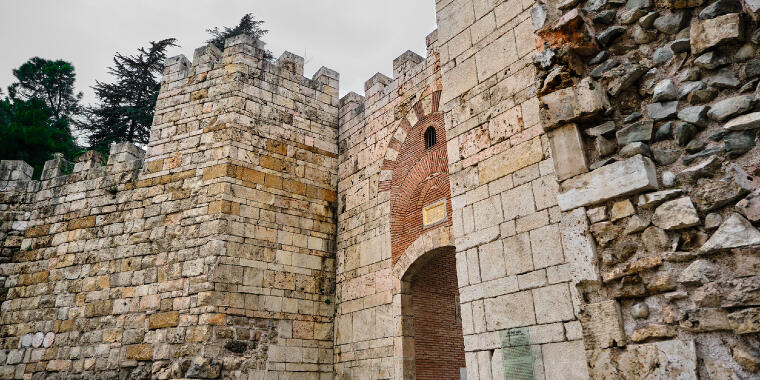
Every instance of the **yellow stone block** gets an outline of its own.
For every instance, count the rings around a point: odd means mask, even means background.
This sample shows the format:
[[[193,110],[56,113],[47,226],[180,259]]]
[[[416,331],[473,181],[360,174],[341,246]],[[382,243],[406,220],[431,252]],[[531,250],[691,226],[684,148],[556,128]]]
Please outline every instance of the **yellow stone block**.
[[[131,360],[148,361],[153,359],[153,349],[152,345],[148,344],[137,344],[127,346],[126,351],[126,359]]]
[[[179,322],[179,313],[176,311],[170,311],[172,312],[167,312],[155,314],[150,316],[149,321],[149,329],[154,329],[170,327],[174,327],[178,326]]]
[[[479,184],[485,184],[523,168],[539,162],[543,159],[543,152],[541,146],[540,138],[536,137],[519,145],[506,150],[483,161],[478,165],[479,171]]]

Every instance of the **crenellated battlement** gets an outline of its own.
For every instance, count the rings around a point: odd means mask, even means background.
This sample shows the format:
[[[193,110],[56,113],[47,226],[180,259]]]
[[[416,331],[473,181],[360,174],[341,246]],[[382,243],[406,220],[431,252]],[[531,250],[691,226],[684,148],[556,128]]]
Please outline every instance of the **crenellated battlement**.
[[[409,50],[408,50],[393,60],[393,73],[394,79],[401,77],[407,72],[411,71],[415,66],[420,64],[425,59],[417,54]]]
[[[418,54],[408,50],[397,57],[393,60],[393,69],[392,78],[382,73],[376,73],[364,83],[365,94],[360,101],[357,94],[348,94],[341,99],[341,119],[353,111],[367,109],[371,110],[385,103],[381,100],[389,96],[393,96],[394,92],[405,91],[402,86],[424,70],[436,71],[440,69],[440,64],[438,54],[438,34],[437,29],[426,36],[427,58],[424,58]],[[343,106],[350,107],[344,110]],[[363,107],[358,107],[359,103]]]
[[[278,74],[287,77],[303,85],[317,88],[328,94],[337,96],[339,81],[339,74],[335,71],[323,66],[310,78],[304,77],[304,58],[288,51],[283,52],[279,58],[273,62],[264,59],[264,43],[249,36],[239,35],[227,39],[223,51],[210,44],[195,49],[192,62],[183,55],[167,58],[162,80],[162,93],[168,93],[177,88],[209,79],[208,75],[215,70],[219,70],[217,75],[227,75],[235,73],[242,73],[252,77],[258,76],[261,71]]]
[[[41,190],[72,184],[82,181],[123,174],[130,171],[131,175],[122,177],[120,184],[137,179],[137,172],[144,166],[145,152],[134,144],[126,143],[115,143],[111,145],[107,162],[101,153],[96,151],[88,151],[80,155],[75,162],[68,161],[59,153],[54,154],[54,158],[45,162],[40,179],[33,179],[33,167],[24,161],[18,160],[0,160],[0,192],[34,193]],[[110,187],[118,184],[109,183]]]

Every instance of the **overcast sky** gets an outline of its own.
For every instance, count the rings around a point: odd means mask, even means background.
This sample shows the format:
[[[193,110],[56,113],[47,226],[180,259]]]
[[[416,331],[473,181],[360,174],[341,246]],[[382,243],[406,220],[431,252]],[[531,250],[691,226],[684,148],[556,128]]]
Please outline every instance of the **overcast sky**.
[[[321,65],[340,72],[340,96],[352,91],[363,95],[363,83],[378,71],[392,77],[392,60],[408,49],[425,56],[425,36],[435,29],[434,0],[165,0],[0,0],[0,87],[7,96],[7,86],[13,81],[12,70],[34,55],[49,59],[63,59],[74,63],[77,75],[77,88],[85,93],[85,104],[95,100],[90,88],[97,80],[112,81],[107,69],[115,52],[134,53],[138,47],[147,45],[149,41],[172,37],[177,38],[180,47],[169,50],[169,56],[183,54],[191,60],[194,49],[203,45],[208,36],[205,30],[215,26],[235,26],[244,13],[253,12],[256,18],[266,21],[265,28],[271,30],[264,40],[276,58],[285,50],[306,57],[305,75],[310,78]]]

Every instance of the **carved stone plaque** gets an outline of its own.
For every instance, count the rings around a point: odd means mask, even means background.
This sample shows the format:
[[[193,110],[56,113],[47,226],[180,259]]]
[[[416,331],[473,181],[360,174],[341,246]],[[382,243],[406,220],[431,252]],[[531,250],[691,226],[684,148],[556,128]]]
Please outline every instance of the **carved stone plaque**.
[[[424,207],[422,211],[423,213],[423,226],[428,226],[440,222],[446,218],[446,200],[444,199]]]

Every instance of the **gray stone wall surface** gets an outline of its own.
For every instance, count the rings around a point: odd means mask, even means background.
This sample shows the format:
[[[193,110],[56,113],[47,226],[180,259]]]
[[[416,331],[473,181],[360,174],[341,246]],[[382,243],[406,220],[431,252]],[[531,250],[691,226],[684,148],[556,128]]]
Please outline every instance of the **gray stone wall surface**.
[[[578,167],[559,183],[558,198],[563,214],[563,240],[573,266],[571,279],[581,299],[581,322],[590,377],[595,378],[744,379],[757,378],[760,355],[755,301],[757,269],[753,264],[760,253],[757,207],[760,156],[756,147],[758,88],[758,14],[749,1],[736,0],[654,1],[589,1],[547,1],[534,4],[534,22],[540,51],[533,57],[542,119],[551,139],[566,139],[565,134],[552,134],[556,130],[573,130],[573,149],[553,149],[555,162]],[[581,108],[578,98],[597,99],[598,107]]]

